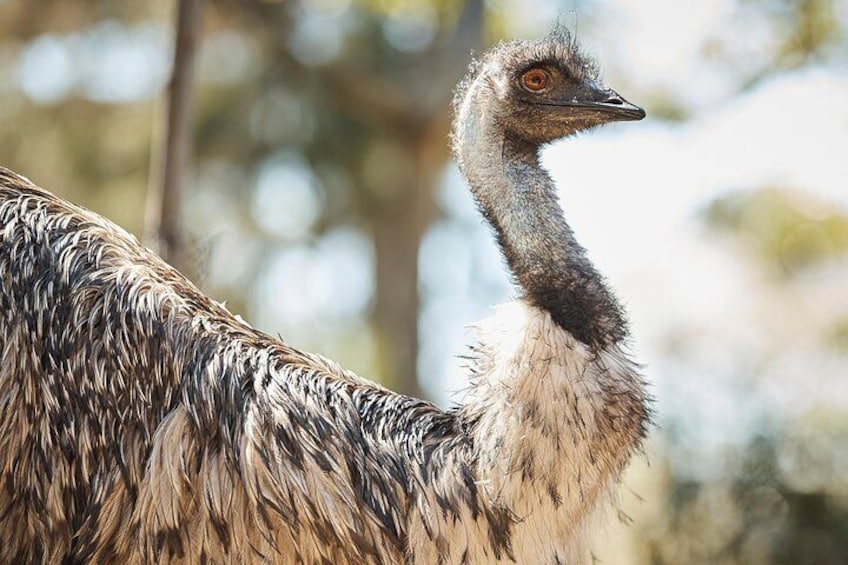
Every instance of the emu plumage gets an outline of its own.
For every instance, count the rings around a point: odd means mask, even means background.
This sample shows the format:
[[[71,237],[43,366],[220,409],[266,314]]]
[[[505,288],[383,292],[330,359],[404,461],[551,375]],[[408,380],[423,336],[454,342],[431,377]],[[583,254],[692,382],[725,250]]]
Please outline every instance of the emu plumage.
[[[0,562],[167,562],[380,563],[579,563],[585,558],[590,525],[612,501],[619,476],[645,435],[648,413],[644,383],[621,345],[627,334],[622,310],[571,234],[557,205],[552,182],[538,164],[538,145],[610,119],[627,119],[619,110],[636,108],[608,96],[589,110],[566,111],[528,96],[530,107],[515,106],[516,81],[528,68],[542,69],[557,86],[556,72],[566,73],[581,92],[601,92],[595,73],[567,36],[558,31],[542,41],[504,44],[477,63],[459,89],[453,141],[460,165],[484,214],[494,228],[522,295],[480,324],[464,403],[451,411],[380,388],[321,357],[299,351],[256,330],[213,301],[120,228],[94,214],[58,198],[5,168],[0,174]],[[565,112],[565,119],[540,119],[545,111]]]

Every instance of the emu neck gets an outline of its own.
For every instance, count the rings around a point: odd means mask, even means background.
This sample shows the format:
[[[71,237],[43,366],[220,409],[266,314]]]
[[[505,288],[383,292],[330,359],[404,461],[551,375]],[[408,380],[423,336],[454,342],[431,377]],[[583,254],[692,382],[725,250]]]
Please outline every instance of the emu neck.
[[[621,341],[628,332],[621,308],[570,229],[559,206],[554,183],[539,161],[539,146],[511,139],[498,124],[495,117],[471,110],[468,99],[461,109],[455,142],[461,169],[484,216],[496,232],[498,243],[524,299],[549,312],[556,323],[594,350]]]

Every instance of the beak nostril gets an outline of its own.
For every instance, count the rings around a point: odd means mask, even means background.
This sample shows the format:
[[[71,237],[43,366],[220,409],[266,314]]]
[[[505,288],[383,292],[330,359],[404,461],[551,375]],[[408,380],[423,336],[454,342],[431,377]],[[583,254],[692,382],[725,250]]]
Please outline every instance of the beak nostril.
[[[622,97],[615,91],[609,88],[605,88],[599,92],[601,100],[599,100],[599,103],[610,105],[625,105],[626,103]]]

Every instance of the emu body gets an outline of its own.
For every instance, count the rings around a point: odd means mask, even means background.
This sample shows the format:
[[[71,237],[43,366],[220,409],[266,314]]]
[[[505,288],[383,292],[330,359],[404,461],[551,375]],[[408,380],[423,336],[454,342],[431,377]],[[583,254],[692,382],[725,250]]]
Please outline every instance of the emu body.
[[[480,324],[464,404],[446,412],[424,401],[392,393],[319,356],[301,352],[254,329],[200,292],[188,281],[113,223],[60,199],[7,170],[0,172],[0,562],[170,562],[375,563],[579,563],[585,558],[587,533],[593,521],[611,501],[621,472],[643,439],[648,416],[643,381],[623,350],[623,313],[573,239],[550,192],[552,184],[533,158],[539,143],[496,130],[482,106],[498,95],[497,70],[503,56],[576,56],[560,35],[536,44],[509,44],[474,68],[460,99],[453,139],[462,167],[522,289],[521,297]],[[542,205],[536,225],[514,207]]]

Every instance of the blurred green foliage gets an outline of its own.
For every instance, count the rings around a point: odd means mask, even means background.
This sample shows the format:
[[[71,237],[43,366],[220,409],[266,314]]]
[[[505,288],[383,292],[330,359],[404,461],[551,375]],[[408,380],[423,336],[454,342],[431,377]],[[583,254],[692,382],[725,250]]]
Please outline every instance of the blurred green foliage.
[[[788,66],[796,66],[827,55],[829,50],[840,45],[846,38],[846,31],[837,16],[840,10],[845,10],[841,0],[742,0],[743,4],[753,6],[781,30],[779,43],[773,53],[773,70]]]
[[[831,331],[827,337],[827,343],[837,350],[848,353],[848,316],[846,316],[836,320],[832,326]]]
[[[821,473],[829,463],[814,460],[825,452],[808,442],[820,433],[816,428],[812,437],[800,437],[790,428],[783,437],[759,436],[740,449],[723,454],[722,475],[708,482],[675,478],[669,468],[659,470],[665,477],[666,494],[660,520],[645,528],[645,562],[660,564],[701,563],[720,564],[838,564],[848,562],[848,494],[844,477],[830,476],[823,481],[804,484],[804,473]],[[838,435],[826,441],[848,441],[848,430],[841,428]],[[829,487],[834,481],[840,484],[843,492],[832,492]]]
[[[848,211],[843,210],[835,203],[817,201],[800,191],[768,187],[752,191],[742,191],[730,193],[712,202],[705,212],[707,221],[715,227],[735,234],[765,267],[788,277],[848,255]]]

